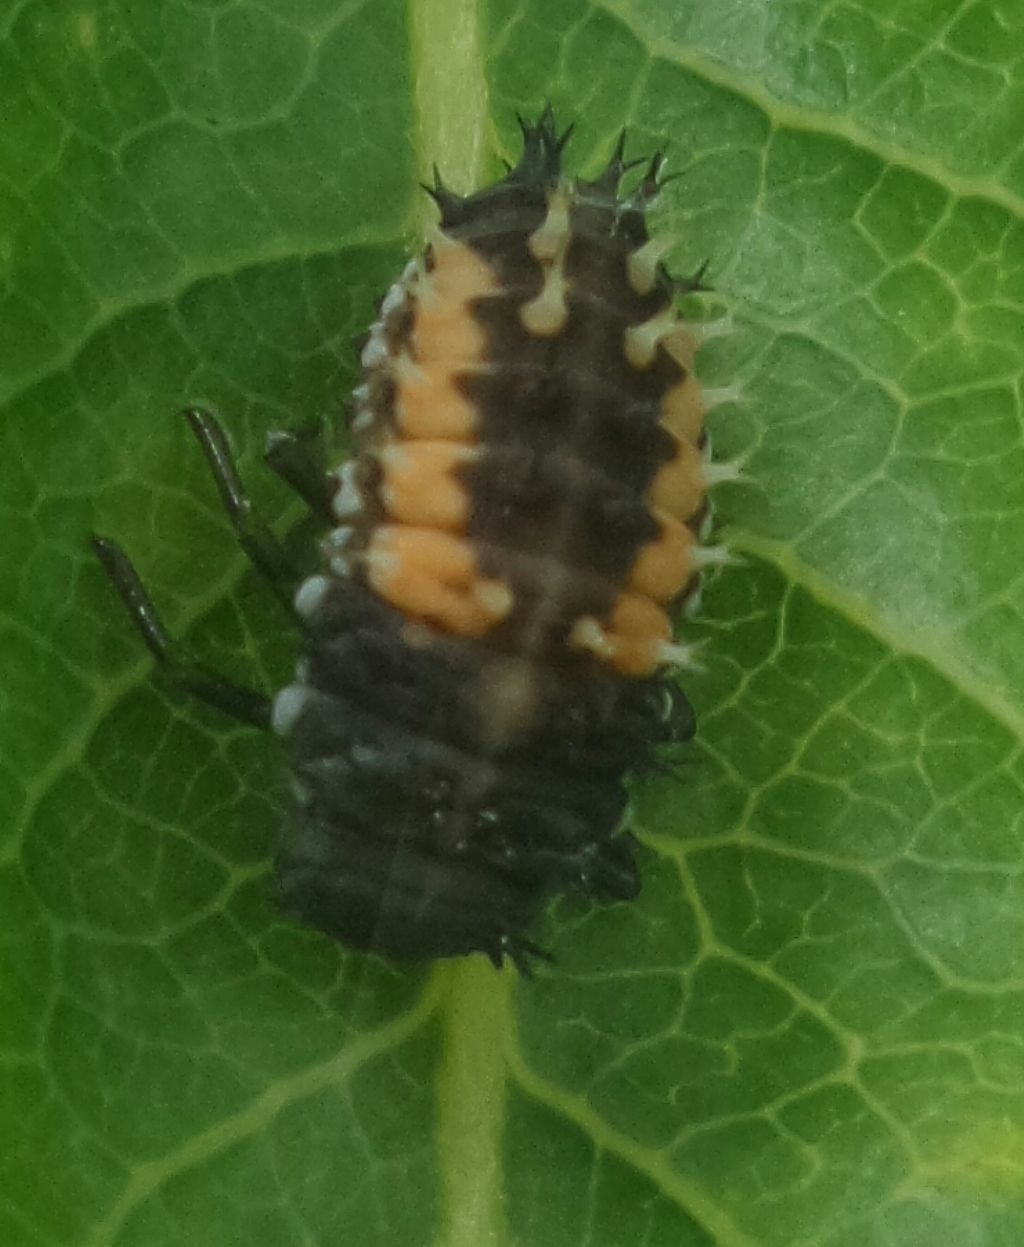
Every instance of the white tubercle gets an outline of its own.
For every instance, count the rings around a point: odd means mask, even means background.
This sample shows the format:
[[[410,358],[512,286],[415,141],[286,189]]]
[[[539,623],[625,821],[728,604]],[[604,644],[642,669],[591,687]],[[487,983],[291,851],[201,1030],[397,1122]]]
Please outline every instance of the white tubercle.
[[[371,585],[379,592],[385,589],[390,581],[401,569],[401,559],[388,549],[386,544],[374,541],[370,544],[362,556]]]
[[[348,544],[353,536],[354,530],[351,526],[343,525],[331,529],[323,539],[323,546],[331,553],[341,552]]]
[[[663,310],[644,322],[630,326],[626,329],[624,337],[624,350],[629,363],[638,369],[645,369],[653,362],[658,345],[667,335],[677,329],[679,321],[672,305],[668,304]]]
[[[352,391],[352,416],[350,422],[351,430],[355,433],[362,433],[369,429],[374,424],[374,412],[369,405],[370,395],[369,385],[362,383]]]
[[[299,588],[294,597],[294,606],[297,613],[304,619],[308,619],[316,613],[330,589],[331,583],[328,577],[321,575],[315,575],[306,579]]]
[[[708,462],[703,465],[702,474],[705,486],[710,489],[716,485],[725,482],[734,482],[744,479],[742,470],[745,459],[741,458],[733,461],[721,462]]]
[[[382,320],[406,302],[408,296],[404,285],[400,282],[396,282],[390,287],[382,301],[379,314]]]
[[[730,403],[738,403],[742,401],[743,395],[742,387],[736,383],[728,386],[702,388],[701,393],[702,404],[706,412],[718,406]]]
[[[727,564],[734,564],[738,561],[725,546],[717,545],[709,546],[696,546],[690,550],[689,558],[691,567],[696,570],[711,566],[723,566]]]
[[[389,467],[398,470],[406,469],[409,465],[410,459],[410,452],[408,444],[402,441],[391,441],[382,444],[370,452],[371,456],[384,467]]]
[[[364,369],[370,369],[378,367],[388,359],[388,349],[383,334],[382,328],[377,322],[371,328],[370,335],[360,355],[360,363]]]
[[[700,612],[703,596],[703,583],[699,580],[697,585],[686,597],[682,605],[682,613],[684,618],[691,619],[698,615]]]
[[[659,664],[672,666],[698,672],[703,670],[702,664],[697,660],[697,656],[704,647],[704,643],[686,644],[667,642],[663,642],[657,647],[656,656]]]
[[[290,732],[309,699],[310,689],[304,684],[297,683],[282,687],[273,700],[271,714],[271,727],[278,735],[285,735]]]
[[[703,544],[707,544],[715,528],[715,520],[713,510],[709,499],[709,505],[705,507],[703,517],[700,522],[697,533],[699,542]]]
[[[564,254],[570,231],[569,214],[569,200],[563,187],[558,187],[551,194],[548,201],[548,211],[543,222],[529,237],[528,246],[530,253],[539,261],[552,261]]]
[[[403,351],[393,358],[391,369],[392,374],[397,380],[407,382],[421,382],[426,379],[426,373],[413,359],[407,351]]]
[[[575,648],[591,652],[602,659],[612,659],[615,655],[615,647],[597,620],[592,617],[585,616],[576,620],[568,636],[568,643]]]
[[[334,473],[339,484],[332,501],[332,510],[337,519],[349,519],[360,514],[363,508],[363,499],[355,480],[356,462],[350,459]]]
[[[521,322],[528,332],[537,337],[552,337],[563,329],[568,319],[567,288],[562,267],[562,260],[560,256],[553,265],[546,269],[542,289],[535,298],[522,305],[519,313]]]
[[[506,618],[513,608],[515,600],[512,591],[506,584],[494,582],[475,582],[471,590],[472,595],[482,608],[495,620],[500,620]]]
[[[651,239],[629,255],[627,259],[627,277],[634,292],[641,296],[649,294],[655,287],[658,266],[663,258],[673,249],[676,240],[668,237],[660,237]]]
[[[341,577],[348,577],[351,573],[351,560],[345,551],[353,535],[354,530],[347,526],[340,526],[330,531],[322,541],[322,547],[327,558],[329,567],[334,574]]]

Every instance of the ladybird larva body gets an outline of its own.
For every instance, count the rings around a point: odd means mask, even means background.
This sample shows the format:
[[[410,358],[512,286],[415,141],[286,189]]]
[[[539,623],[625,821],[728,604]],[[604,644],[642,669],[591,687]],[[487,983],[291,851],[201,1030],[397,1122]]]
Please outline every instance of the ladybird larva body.
[[[657,189],[662,160],[655,156],[632,194],[620,196],[623,144],[595,181],[572,180],[561,169],[564,142],[548,109],[535,125],[524,125],[522,159],[499,183],[464,198],[434,185],[440,217],[421,260],[411,262],[386,294],[361,352],[362,374],[353,399],[353,458],[329,474],[326,494],[295,463],[273,466],[331,514],[321,570],[301,584],[294,599],[306,650],[296,677],[263,716],[289,741],[298,795],[277,871],[287,909],[350,946],[400,958],[433,958],[483,951],[498,965],[506,955],[523,968],[540,953],[527,934],[543,903],[572,889],[600,901],[630,900],[640,889],[632,839],[624,828],[627,775],[650,767],[658,746],[693,735],[693,713],[668,668],[687,651],[672,641],[672,620],[696,595],[708,553],[701,543],[708,515],[701,392],[690,371],[698,342],[675,311],[676,294],[702,285],[672,280],[660,263],[667,245],[648,239],[644,210]],[[276,558],[268,533],[253,533],[239,485],[215,422],[195,412],[193,421],[241,537],[265,571]],[[156,618],[126,558],[107,538],[96,548],[156,657],[168,662],[152,626]],[[231,708],[230,695],[189,668],[183,682],[202,697],[254,722],[260,715]]]
[[[548,112],[525,132],[521,162],[498,184],[463,199],[436,187],[441,219],[423,259],[391,286],[364,349],[354,464],[337,476],[337,512],[346,530],[344,564],[308,617],[308,702],[290,730],[303,801],[280,870],[285,896],[307,920],[356,945],[403,956],[441,956],[478,950],[522,959],[526,931],[547,896],[573,887],[601,900],[629,900],[639,886],[630,837],[620,829],[627,804],[623,776],[646,765],[657,745],[692,732],[692,716],[675,683],[660,673],[673,612],[696,587],[698,532],[705,508],[698,393],[687,368],[695,349],[674,309],[675,289],[645,231],[644,202],[657,185],[658,158],[633,198],[618,199],[621,150],[600,178],[588,184],[564,177],[560,140]]]

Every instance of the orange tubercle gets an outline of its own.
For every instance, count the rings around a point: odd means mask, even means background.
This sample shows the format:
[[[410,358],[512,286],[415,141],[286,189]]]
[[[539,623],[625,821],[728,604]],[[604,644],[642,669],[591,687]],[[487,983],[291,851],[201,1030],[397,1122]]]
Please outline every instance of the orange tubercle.
[[[671,626],[666,612],[649,598],[638,594],[624,593],[617,598],[609,620],[603,624],[590,616],[577,620],[567,640],[572,648],[589,650],[622,675],[636,677],[648,676],[657,668],[662,647],[671,636]]]
[[[452,535],[431,529],[400,525],[383,525],[375,530],[363,557],[370,587],[383,598],[409,616],[419,617],[459,636],[478,637],[484,635],[509,613],[513,604],[511,591],[500,581],[478,575],[474,551],[469,543]]]

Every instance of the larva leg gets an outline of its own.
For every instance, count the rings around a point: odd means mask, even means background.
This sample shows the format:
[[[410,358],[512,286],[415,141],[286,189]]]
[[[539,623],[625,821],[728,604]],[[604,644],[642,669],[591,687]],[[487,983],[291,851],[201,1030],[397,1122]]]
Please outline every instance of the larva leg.
[[[199,407],[185,409],[184,415],[199,442],[214,477],[223,504],[238,540],[252,562],[278,590],[286,600],[290,600],[290,589],[300,575],[288,556],[283,545],[254,509],[242,483],[224,429],[211,413]]]
[[[292,433],[283,431],[272,431],[268,436],[264,458],[269,467],[306,503],[312,513],[333,524],[334,518],[331,507],[335,486],[328,477],[315,454],[311,452],[304,439]]]
[[[93,536],[92,547],[112,584],[117,591],[135,628],[158,663],[176,686],[237,720],[266,729],[270,721],[270,701],[263,695],[234,684],[199,664],[176,653],[156,610],[132,563],[118,544],[109,538]]]

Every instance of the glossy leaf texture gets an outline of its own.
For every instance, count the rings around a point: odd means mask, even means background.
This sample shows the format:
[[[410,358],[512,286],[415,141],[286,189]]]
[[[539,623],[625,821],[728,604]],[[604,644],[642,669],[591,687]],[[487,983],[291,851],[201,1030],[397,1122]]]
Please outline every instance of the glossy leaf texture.
[[[98,3],[72,6],[24,0],[6,4],[0,43],[0,510],[0,1241],[11,1247],[304,1247],[343,1243],[413,1247],[1010,1247],[1024,1241],[1024,460],[1021,373],[1024,356],[1024,20],[1010,0],[887,0],[827,7],[798,0],[488,0]],[[687,639],[704,639],[703,672],[686,678],[701,719],[698,741],[635,792],[646,888],[629,907],[555,906],[541,933],[558,960],[529,982],[472,962],[414,971],[347,954],[277,911],[270,865],[288,781],[277,743],[192,704],[161,683],[86,548],[91,531],[115,534],[136,559],[176,638],[234,679],[266,689],[287,680],[296,641],[286,613],[245,565],[178,409],[200,399],[222,412],[258,506],[285,533],[302,511],[259,461],[267,430],[338,421],[356,364],[351,344],[430,217],[417,183],[436,159],[459,190],[494,176],[517,149],[515,113],[536,114],[547,100],[576,127],[571,152],[581,173],[598,170],[625,123],[637,155],[665,146],[673,174],[655,214],[680,272],[704,259],[736,332],[701,352],[701,378],[745,392],[709,420],[718,458],[742,458],[747,480],[716,491],[717,518],[739,559],[714,578]]]

